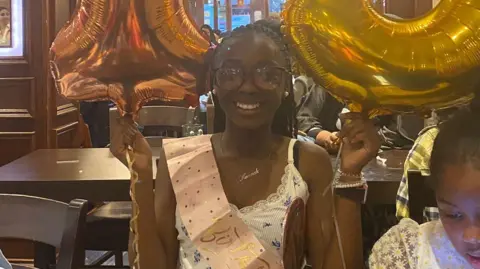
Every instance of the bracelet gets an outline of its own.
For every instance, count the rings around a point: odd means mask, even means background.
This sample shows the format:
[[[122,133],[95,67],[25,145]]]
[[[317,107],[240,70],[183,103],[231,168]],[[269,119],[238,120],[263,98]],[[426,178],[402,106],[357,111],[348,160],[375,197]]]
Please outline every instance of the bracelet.
[[[363,175],[362,173],[358,174],[352,174],[346,173],[338,169],[336,176],[334,180],[334,188],[343,188],[341,189],[350,188],[354,188],[361,187],[365,185],[366,185],[366,181],[363,179]],[[343,182],[339,180],[341,177],[345,177],[354,178],[358,179],[358,180],[351,182]]]
[[[339,178],[340,177],[346,177],[362,179],[363,177],[363,173],[356,174],[352,174],[344,172],[341,170],[339,168],[337,172]]]
[[[335,182],[334,187],[335,188],[340,189],[351,188],[355,188],[364,186],[367,184],[365,180],[359,180],[361,181],[350,182],[352,183],[341,182],[339,181]]]

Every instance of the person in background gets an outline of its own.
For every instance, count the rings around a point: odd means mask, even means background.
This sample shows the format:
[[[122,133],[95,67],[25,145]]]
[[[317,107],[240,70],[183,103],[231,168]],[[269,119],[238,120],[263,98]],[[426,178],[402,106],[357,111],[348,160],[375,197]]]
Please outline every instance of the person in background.
[[[109,144],[110,140],[109,121],[109,114],[110,102],[106,101],[102,101],[98,102],[80,102],[80,112],[85,122],[89,128],[93,148],[101,148],[105,147]]]
[[[10,11],[6,7],[0,6],[0,46],[10,46],[11,44],[11,18]]]
[[[222,32],[218,29],[214,29],[216,30],[213,30],[214,35],[216,40],[220,43],[221,41]]]
[[[337,134],[341,127],[341,124],[339,120],[339,115],[342,111],[345,112],[344,105],[337,100],[327,92],[324,88],[317,84],[312,83],[303,101],[298,109],[297,116],[298,126],[300,134],[303,135],[302,140],[314,142],[324,148],[331,153],[335,153],[338,149],[338,144],[334,142],[338,139]]]
[[[452,117],[459,108],[454,107],[438,111],[433,113],[434,122],[421,131],[409,153],[404,164],[404,173],[397,192],[396,203],[396,214],[399,219],[409,217],[409,208],[408,203],[409,199],[408,192],[408,170],[420,171],[423,176],[430,176],[430,158],[434,142],[439,130],[438,125]],[[438,208],[434,207],[426,207],[424,213],[424,217],[427,221],[436,220],[439,218]],[[472,106],[480,106],[480,93],[477,91],[474,98],[471,103]]]
[[[396,268],[401,269],[436,269],[451,268],[480,269],[480,124],[479,120],[480,112],[480,106],[472,104],[469,109],[459,110],[454,117],[441,124],[433,144],[430,161],[430,175],[427,182],[435,192],[438,209],[439,220],[430,221],[420,225],[408,218],[402,219],[399,224],[390,229],[375,245],[369,260],[370,269]]]
[[[336,135],[341,128],[341,123],[339,120],[339,114],[348,112],[347,108],[320,85],[316,84],[308,78],[304,77],[298,77],[295,82],[297,88],[304,87],[309,87],[309,89],[298,107],[297,118],[299,125],[299,140],[313,142],[323,147],[332,154],[335,154],[338,150],[337,136]],[[410,149],[418,133],[423,127],[423,118],[416,116],[385,115],[373,118],[374,123],[379,129],[379,133],[383,139],[382,149]],[[304,81],[304,83],[299,82]]]
[[[210,43],[210,45],[218,45],[218,42],[213,29],[212,29],[210,25],[206,24],[205,24],[201,26],[200,29],[202,32],[204,36]]]

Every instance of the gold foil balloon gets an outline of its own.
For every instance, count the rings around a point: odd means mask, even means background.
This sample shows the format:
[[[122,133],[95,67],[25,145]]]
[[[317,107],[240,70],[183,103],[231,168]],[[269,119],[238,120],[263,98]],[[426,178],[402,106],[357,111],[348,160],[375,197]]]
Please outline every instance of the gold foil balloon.
[[[464,103],[469,100],[480,78],[479,68],[480,64],[480,0],[443,0],[431,11],[422,17],[406,20],[385,17],[375,12],[369,0],[288,0],[282,15],[284,22],[283,31],[292,46],[295,56],[305,71],[334,95],[352,105],[355,110],[368,111],[372,114],[399,112],[423,111],[448,107]]]

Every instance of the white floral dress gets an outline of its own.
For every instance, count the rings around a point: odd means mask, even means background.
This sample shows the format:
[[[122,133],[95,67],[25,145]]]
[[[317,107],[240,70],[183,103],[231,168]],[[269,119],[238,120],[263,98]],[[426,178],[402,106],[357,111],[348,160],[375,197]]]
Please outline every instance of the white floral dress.
[[[419,225],[414,221],[410,219],[403,219],[400,223],[389,230],[374,246],[369,261],[370,269],[472,269],[471,265],[460,255],[456,251],[446,234],[441,221],[432,221]]]
[[[283,255],[283,236],[284,230],[283,224],[290,204],[298,197],[302,198],[306,203],[309,195],[308,186],[301,176],[294,164],[293,153],[293,147],[296,140],[292,139],[289,146],[288,155],[288,162],[285,168],[285,173],[281,179],[281,183],[276,192],[272,194],[265,200],[258,201],[254,205],[239,209],[234,205],[231,204],[232,211],[237,213],[242,220],[246,223],[265,248],[270,248],[278,253],[281,258]],[[202,256],[190,239],[177,210],[176,215],[176,227],[179,233],[178,238],[180,244],[179,255],[179,269],[212,269],[207,262]]]

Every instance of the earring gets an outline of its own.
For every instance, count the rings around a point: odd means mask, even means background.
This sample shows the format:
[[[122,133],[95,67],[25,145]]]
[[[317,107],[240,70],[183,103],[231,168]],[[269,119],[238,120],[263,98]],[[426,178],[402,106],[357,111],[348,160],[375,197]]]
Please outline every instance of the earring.
[[[285,98],[289,96],[289,92],[286,91],[284,94],[284,96]]]

